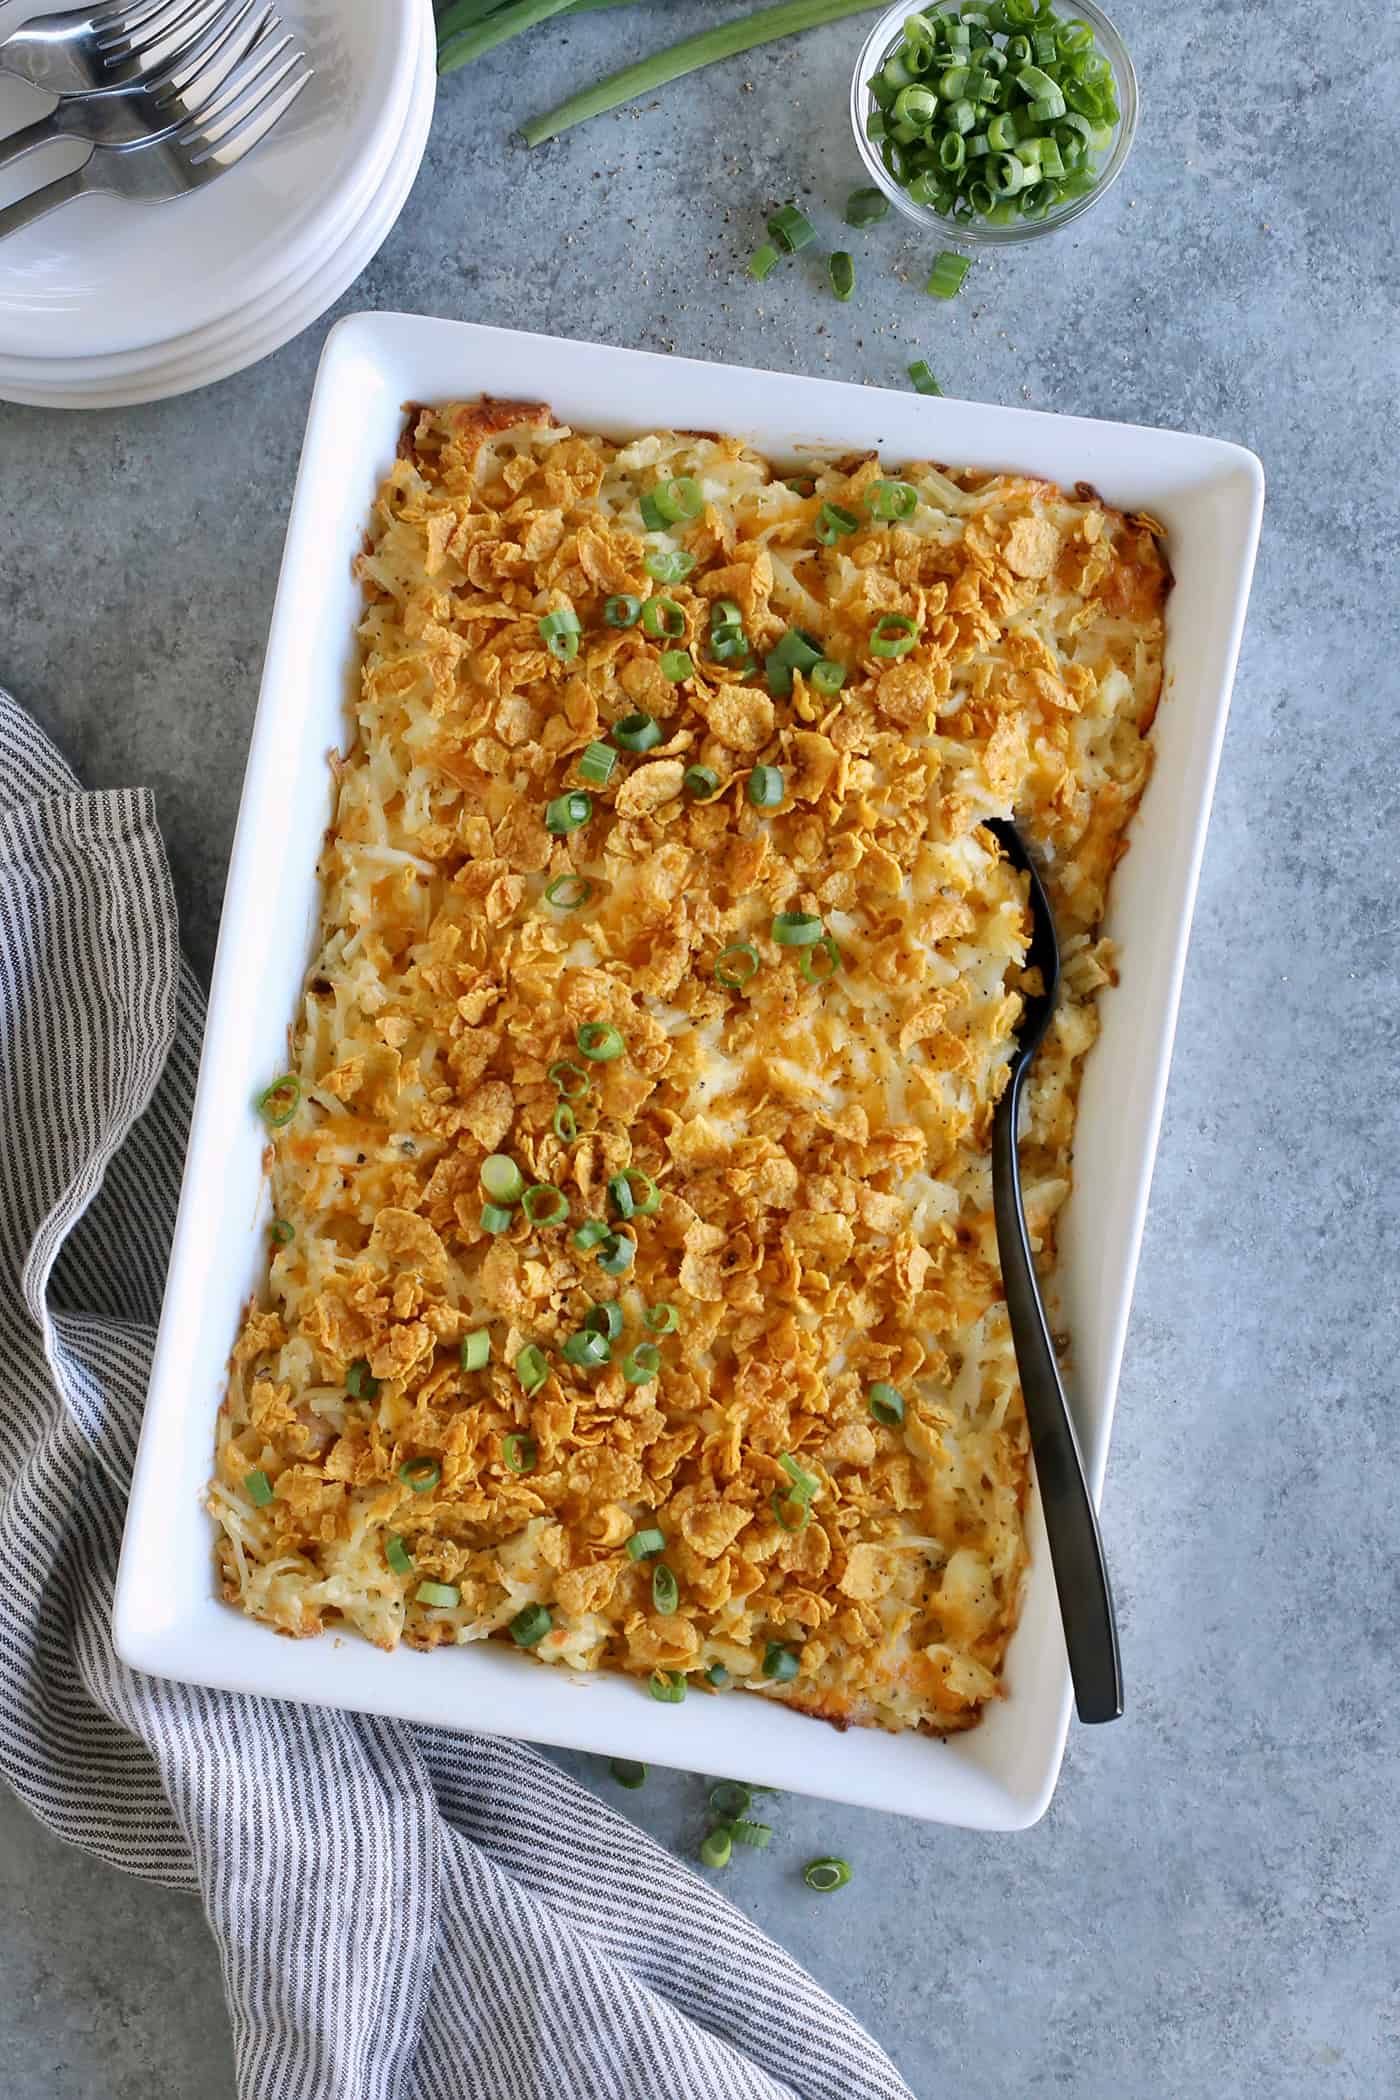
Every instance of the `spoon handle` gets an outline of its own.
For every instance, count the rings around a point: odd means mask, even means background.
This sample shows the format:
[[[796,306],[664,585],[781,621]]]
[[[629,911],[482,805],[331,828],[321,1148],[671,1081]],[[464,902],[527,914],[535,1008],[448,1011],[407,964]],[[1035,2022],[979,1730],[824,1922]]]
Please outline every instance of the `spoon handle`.
[[[1006,1299],[1057,1588],[1078,1716],[1082,1723],[1103,1723],[1121,1717],[1123,1705],[1120,1659],[1112,1599],[1095,1512],[1047,1324],[1025,1226],[1017,1143],[1018,1105],[1025,1064],[1018,1064],[996,1110],[993,1133],[993,1190],[995,1223]]]

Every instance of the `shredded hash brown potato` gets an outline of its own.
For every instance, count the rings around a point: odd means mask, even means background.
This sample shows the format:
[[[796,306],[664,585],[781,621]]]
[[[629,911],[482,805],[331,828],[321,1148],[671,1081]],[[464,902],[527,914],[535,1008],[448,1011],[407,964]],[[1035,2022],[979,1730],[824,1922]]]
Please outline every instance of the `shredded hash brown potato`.
[[[961,1730],[997,1695],[1023,1577],[1028,1445],[991,1221],[989,1127],[1006,1079],[1030,926],[1024,886],[982,820],[1014,813],[1043,860],[1064,952],[1064,997],[1034,1069],[1022,1155],[1031,1232],[1044,1273],[1068,1187],[1078,1074],[1114,964],[1096,928],[1149,767],[1168,575],[1154,525],[1036,479],[906,466],[919,503],[905,523],[871,515],[874,457],[820,469],[792,487],[740,441],[661,432],[619,445],[561,427],[544,406],[489,401],[413,411],[358,564],[365,592],[361,691],[325,851],[322,938],[290,1042],[300,1100],[268,1153],[281,1241],[234,1349],[211,1496],[225,1598],[292,1636],[351,1626],[381,1647],[468,1642],[529,1628],[540,1662],[729,1683],[841,1723]],[[568,1198],[567,1222],[482,1230],[482,1162],[499,1151]],[[621,752],[582,829],[553,836],[545,805],[579,786],[579,755],[638,710],[660,725],[652,749]],[[808,631],[847,678],[826,698],[798,670],[775,698],[763,661],[789,627]],[[625,1325],[603,1368],[576,1368],[561,1352],[595,1301],[616,1301]],[[679,475],[699,482],[699,516],[649,532],[639,499]],[[606,624],[607,598],[674,600],[685,636]],[[634,1264],[615,1278],[572,1235],[592,1218],[636,1240]],[[711,606],[737,605],[755,663],[712,661]],[[816,914],[840,955],[777,945],[775,914]],[[563,1060],[589,1075],[573,1143],[554,1133]],[[630,1166],[660,1205],[619,1225],[607,1183]],[[907,615],[918,640],[902,658],[870,651],[883,615]],[[761,966],[741,989],[716,980],[720,951],[749,941]],[[571,607],[581,633],[570,661],[548,648],[540,619]],[[752,807],[745,784],[757,764],[782,769],[781,806]],[[578,1047],[585,1023],[614,1026],[623,1054],[591,1063]],[[643,559],[672,548],[695,557],[683,582],[653,583]],[[904,1397],[903,1424],[874,1418],[867,1394],[881,1380]],[[659,1350],[659,1373],[629,1383],[622,1364],[643,1341]],[[575,910],[545,900],[561,874],[593,885]],[[629,1557],[627,1540],[648,1526],[664,1535],[662,1559]],[[816,528],[827,502],[859,522],[826,544]],[[490,1364],[463,1370],[463,1337],[488,1331]],[[537,1390],[516,1370],[528,1344],[548,1362]],[[659,659],[681,648],[695,670],[673,684]],[[719,776],[709,800],[685,784],[696,763]],[[674,1333],[643,1324],[654,1306],[675,1307]]]

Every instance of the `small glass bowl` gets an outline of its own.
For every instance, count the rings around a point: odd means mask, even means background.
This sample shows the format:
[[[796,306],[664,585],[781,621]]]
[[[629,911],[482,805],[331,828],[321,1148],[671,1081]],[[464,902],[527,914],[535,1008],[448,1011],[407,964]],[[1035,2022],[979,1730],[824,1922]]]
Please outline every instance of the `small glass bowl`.
[[[866,136],[866,120],[875,107],[866,85],[901,37],[904,23],[911,13],[936,11],[913,0],[901,0],[880,16],[861,49],[853,73],[850,103],[851,122],[857,150],[870,179],[906,218],[940,234],[951,245],[965,248],[1019,243],[1055,233],[1093,208],[1116,180],[1128,158],[1136,131],[1139,104],[1136,75],[1129,53],[1116,27],[1092,0],[1063,0],[1066,19],[1082,18],[1093,28],[1097,45],[1111,65],[1120,113],[1112,143],[1099,165],[1097,183],[1084,195],[1064,200],[1039,219],[995,225],[970,212],[954,218],[914,201],[888,173],[875,142]],[[956,14],[962,11],[958,0],[945,0],[936,12]]]

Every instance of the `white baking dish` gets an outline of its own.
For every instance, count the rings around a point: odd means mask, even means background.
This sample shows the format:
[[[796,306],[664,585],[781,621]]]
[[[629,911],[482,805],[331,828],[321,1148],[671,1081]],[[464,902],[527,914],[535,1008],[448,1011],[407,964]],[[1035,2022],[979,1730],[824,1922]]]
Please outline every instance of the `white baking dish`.
[[[1093,482],[1113,505],[1150,510],[1166,524],[1176,583],[1169,605],[1167,695],[1157,723],[1157,767],[1112,892],[1110,929],[1121,944],[1122,984],[1104,998],[1103,1031],[1083,1080],[1072,1199],[1061,1232],[1063,1305],[1074,1340],[1073,1404],[1096,1493],[1102,1477],[1204,837],[1256,546],[1264,484],[1253,454],[1208,438],[858,387],[406,316],[356,315],[332,331],[321,363],[293,505],[228,884],[180,1212],[124,1542],[115,1609],[116,1644],[127,1662],[156,1675],[647,1759],[984,1829],[1024,1828],[1042,1815],[1055,1785],[1070,1713],[1070,1685],[1038,1503],[1030,1508],[1031,1569],[1024,1612],[1008,1658],[1008,1696],[975,1731],[948,1741],[832,1729],[754,1696],[692,1697],[680,1707],[658,1705],[621,1676],[580,1680],[488,1643],[451,1651],[384,1654],[351,1637],[291,1643],[219,1603],[212,1588],[212,1528],[202,1504],[227,1353],[266,1254],[261,1126],[249,1107],[258,1082],[281,1067],[318,916],[316,864],[331,799],[326,753],[342,737],[358,595],[350,572],[376,486],[394,455],[406,402],[491,394],[541,399],[579,427],[621,436],[667,426],[738,432],[783,462],[878,447],[891,464],[918,457]],[[1130,1648],[1125,1660],[1128,1700],[1138,1684]]]

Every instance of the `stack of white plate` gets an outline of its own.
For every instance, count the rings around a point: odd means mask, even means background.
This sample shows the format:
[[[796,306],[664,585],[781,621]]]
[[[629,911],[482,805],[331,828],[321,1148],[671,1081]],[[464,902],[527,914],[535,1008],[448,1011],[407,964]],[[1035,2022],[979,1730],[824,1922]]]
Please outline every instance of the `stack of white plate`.
[[[153,205],[106,197],[80,197],[0,244],[0,399],[41,406],[114,407],[169,397],[226,378],[271,353],[316,321],[364,270],[391,230],[408,196],[425,148],[435,98],[435,41],[431,0],[285,0],[278,12],[305,52],[316,75],[284,122],[240,166],[189,198]],[[2,203],[73,165],[83,149],[63,140],[0,177]],[[0,72],[0,136],[52,108],[52,100]],[[43,7],[5,13],[4,31]]]

